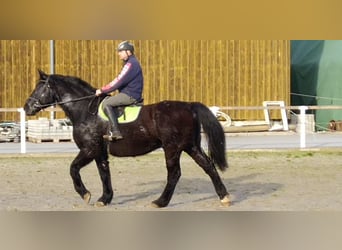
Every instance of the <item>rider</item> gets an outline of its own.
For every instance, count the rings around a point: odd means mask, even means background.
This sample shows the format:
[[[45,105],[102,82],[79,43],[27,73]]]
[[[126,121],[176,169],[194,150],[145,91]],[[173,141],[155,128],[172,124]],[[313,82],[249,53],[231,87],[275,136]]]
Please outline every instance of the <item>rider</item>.
[[[141,66],[134,54],[134,47],[129,41],[124,41],[119,44],[117,49],[119,57],[123,62],[123,67],[121,71],[117,77],[111,82],[101,88],[96,90],[96,95],[99,96],[103,94],[109,94],[117,90],[120,92],[116,95],[110,96],[103,101],[103,111],[108,117],[110,121],[110,128],[107,135],[102,136],[106,139],[110,141],[124,139],[120,132],[118,128],[118,122],[117,117],[114,111],[113,107],[129,105],[142,101],[142,94],[144,82],[143,78],[143,74]]]

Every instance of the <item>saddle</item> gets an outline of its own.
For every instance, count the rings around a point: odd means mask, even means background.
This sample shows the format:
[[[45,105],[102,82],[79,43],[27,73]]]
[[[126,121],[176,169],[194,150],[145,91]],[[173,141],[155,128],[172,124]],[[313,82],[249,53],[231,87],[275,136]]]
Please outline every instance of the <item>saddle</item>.
[[[135,121],[138,117],[140,113],[140,111],[143,105],[143,99],[140,101],[138,101],[132,104],[127,106],[123,106],[113,107],[115,113],[118,118],[118,121],[120,124],[125,123],[129,123]],[[103,108],[103,102],[101,102],[98,108],[98,116],[102,119],[106,121],[110,121],[109,120],[106,114],[104,113]]]

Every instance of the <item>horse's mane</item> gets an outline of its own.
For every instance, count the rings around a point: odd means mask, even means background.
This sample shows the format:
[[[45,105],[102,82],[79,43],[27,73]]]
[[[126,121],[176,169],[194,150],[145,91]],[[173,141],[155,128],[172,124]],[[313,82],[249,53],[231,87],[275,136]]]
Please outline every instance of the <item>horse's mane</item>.
[[[95,92],[95,88],[90,84],[87,82],[78,77],[70,76],[59,75],[55,74],[57,75],[51,75],[50,78],[52,81],[59,82],[63,82],[73,86],[79,89],[86,90],[86,91]]]

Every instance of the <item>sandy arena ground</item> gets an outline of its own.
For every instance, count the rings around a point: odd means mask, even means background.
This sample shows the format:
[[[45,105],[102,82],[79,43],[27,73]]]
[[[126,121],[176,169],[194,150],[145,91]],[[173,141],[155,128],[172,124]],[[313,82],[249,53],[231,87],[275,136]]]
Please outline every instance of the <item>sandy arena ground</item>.
[[[86,205],[74,190],[71,178],[69,174],[69,166],[75,155],[71,154],[0,155],[0,210],[5,211],[152,211],[160,210],[165,211],[342,211],[342,156],[339,149],[333,150],[297,151],[234,151],[228,153],[228,160],[230,167],[226,172],[220,173],[227,188],[231,195],[232,203],[230,207],[222,207],[209,178],[187,155],[183,154],[182,159],[182,175],[170,204],[167,208],[159,209],[151,207],[151,202],[159,197],[164,187],[166,179],[166,171],[163,153],[159,151],[145,156],[133,158],[110,158],[114,198],[109,206],[102,208],[93,207],[95,202],[102,192],[102,188],[97,169],[94,163],[85,168],[81,172],[85,185],[92,194],[91,205]]]

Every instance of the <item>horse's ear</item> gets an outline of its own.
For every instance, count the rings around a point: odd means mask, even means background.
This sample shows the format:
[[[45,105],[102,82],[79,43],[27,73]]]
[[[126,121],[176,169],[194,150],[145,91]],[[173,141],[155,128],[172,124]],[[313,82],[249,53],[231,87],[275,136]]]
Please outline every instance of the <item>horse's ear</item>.
[[[40,69],[38,69],[38,72],[41,80],[46,80],[48,77],[49,76]]]

